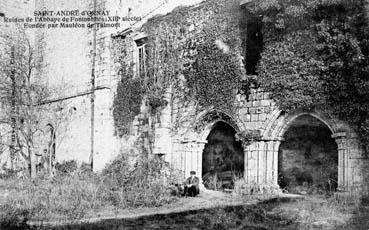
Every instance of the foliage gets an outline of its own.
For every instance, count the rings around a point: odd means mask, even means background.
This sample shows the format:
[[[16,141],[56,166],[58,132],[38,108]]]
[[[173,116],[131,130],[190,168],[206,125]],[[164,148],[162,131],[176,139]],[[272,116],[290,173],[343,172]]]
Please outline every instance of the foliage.
[[[25,222],[31,219],[36,220],[42,220],[57,219],[61,218],[67,220],[73,220],[81,218],[86,215],[87,211],[99,207],[99,194],[99,184],[95,182],[93,178],[84,177],[80,174],[76,173],[65,176],[61,176],[50,179],[39,179],[33,182],[26,179],[20,180],[14,179],[13,189],[7,199],[5,203],[0,206],[1,214],[0,219],[0,223],[5,229],[6,225],[17,225]]]
[[[78,168],[77,163],[75,160],[71,160],[67,161],[64,161],[60,163],[58,161],[55,166],[55,170],[57,175],[68,174],[75,172]]]
[[[338,115],[358,127],[361,136],[369,151],[369,140],[368,136],[369,132],[369,67],[369,27],[366,9],[367,4],[366,1],[350,1],[341,4],[329,7],[322,7],[317,10],[316,17],[318,24],[316,25],[318,46],[317,44],[317,52],[324,63],[324,67],[321,72],[323,85],[328,103]]]
[[[250,143],[252,141],[256,140],[260,140],[262,136],[259,130],[250,130],[246,129],[242,131],[235,134],[235,137],[236,141],[240,141],[242,143]]]
[[[220,110],[227,111],[232,111],[234,100],[239,88],[242,73],[240,63],[234,56],[232,53],[225,53],[216,46],[215,41],[206,41],[197,47],[197,53],[196,58],[192,66],[185,74],[188,88],[188,94],[198,101],[199,105],[206,108],[211,106]]]
[[[234,102],[235,96],[239,89],[241,78],[244,71],[240,51],[241,43],[239,35],[239,4],[235,1],[231,2],[222,0],[220,1],[206,1],[195,7],[184,7],[176,9],[168,15],[155,17],[143,25],[142,32],[148,35],[145,41],[146,47],[146,71],[134,77],[140,79],[143,90],[137,91],[138,99],[143,98],[153,113],[161,111],[157,109],[164,105],[163,95],[169,88],[175,92],[171,99],[182,104],[180,107],[186,107],[186,103],[194,103],[203,108],[213,107],[220,110],[231,110]],[[120,101],[126,101],[121,103],[122,110],[118,108],[114,116],[123,121],[115,123],[117,128],[126,127],[131,119],[122,119],[125,115],[123,110],[133,110],[130,101],[133,96],[118,93],[116,97]],[[131,47],[136,45],[128,35],[124,40],[125,51],[116,53],[119,55],[129,57],[126,52],[130,52]],[[119,84],[118,91],[122,88],[122,92],[128,92],[133,86]],[[128,58],[121,58],[117,61],[121,66],[132,61]],[[132,116],[137,115],[138,110],[133,111]],[[180,113],[178,113],[177,121],[181,120]]]
[[[132,67],[128,68],[126,65],[122,65],[119,72],[120,80],[117,87],[117,92],[114,98],[113,105],[113,116],[117,134],[121,136],[129,133],[131,122],[134,120],[135,116],[139,114],[144,94],[144,89],[140,78],[133,78],[133,74]]]
[[[23,29],[18,27],[9,27],[0,32],[0,45],[3,47],[0,52],[1,61],[0,64],[0,100],[3,110],[0,118],[1,124],[6,125],[11,131],[11,141],[2,144],[8,145],[12,151],[11,155],[12,161],[17,158],[21,162],[27,162],[31,176],[35,178],[36,170],[35,153],[40,150],[42,143],[37,142],[37,136],[41,131],[41,125],[44,117],[43,115],[45,108],[38,105],[42,102],[47,99],[50,93],[40,76],[42,75],[44,67],[43,57],[44,45],[42,36],[35,46]]]
[[[62,167],[58,167],[64,172],[56,174],[53,178],[45,177],[46,178],[39,177],[32,181],[25,179],[18,179],[14,178],[7,181],[0,181],[0,186],[6,190],[9,194],[5,202],[0,205],[0,227],[3,228],[15,227],[25,225],[28,220],[67,220],[71,221],[83,218],[90,212],[95,210],[113,206],[116,209],[122,209],[136,207],[154,207],[169,203],[176,199],[170,195],[170,184],[174,182],[173,178],[172,170],[159,159],[154,158],[150,159],[144,157],[137,159],[136,163],[132,165],[125,156],[125,154],[122,154],[105,168],[101,174],[96,174],[89,171],[85,171],[81,167],[74,171],[74,164],[72,161],[64,162]]]
[[[150,159],[146,156],[140,156],[134,165],[130,165],[127,158],[123,153],[104,170],[103,174],[105,179],[105,183],[109,185],[110,191],[108,200],[113,204],[121,208],[134,207],[143,207],[160,206],[170,202],[174,199],[170,195],[169,186],[171,181],[170,177],[172,174],[165,173],[164,164],[162,160],[155,158]]]
[[[369,147],[369,130],[369,102],[368,98],[369,86],[369,73],[368,24],[366,8],[367,4],[365,1],[342,1],[338,0],[330,1],[277,1],[265,0],[259,2],[256,12],[260,11],[266,14],[263,19],[265,25],[263,31],[266,39],[264,51],[258,67],[261,86],[271,91],[274,98],[279,106],[286,111],[295,109],[299,107],[308,108],[319,107],[333,112],[342,119],[357,127],[364,144]],[[285,20],[291,16],[294,20]]]
[[[14,178],[19,174],[20,174],[22,170],[20,169],[17,170],[5,168],[5,170],[4,168],[0,174],[0,179],[9,179]]]
[[[265,47],[262,58],[259,63],[258,69],[259,73],[259,83],[263,86],[265,90],[272,92],[272,96],[277,102],[281,109],[287,111],[293,110],[302,107],[307,108],[311,108],[318,104],[323,104],[322,97],[322,87],[319,74],[323,67],[323,63],[317,59],[315,51],[311,48],[316,46],[315,39],[308,31],[299,31],[286,35],[282,41],[275,42],[273,45]]]

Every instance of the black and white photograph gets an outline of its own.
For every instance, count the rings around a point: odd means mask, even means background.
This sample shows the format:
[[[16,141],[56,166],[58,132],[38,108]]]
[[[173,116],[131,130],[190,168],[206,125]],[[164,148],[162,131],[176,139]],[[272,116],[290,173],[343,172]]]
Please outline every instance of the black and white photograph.
[[[164,229],[195,230],[326,230],[369,230],[369,0],[0,0],[0,230],[160,230]]]

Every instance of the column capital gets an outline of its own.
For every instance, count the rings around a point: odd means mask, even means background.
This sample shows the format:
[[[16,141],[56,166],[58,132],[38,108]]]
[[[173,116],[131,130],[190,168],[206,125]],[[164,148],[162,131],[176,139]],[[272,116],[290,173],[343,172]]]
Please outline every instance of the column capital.
[[[246,6],[253,2],[253,0],[241,0],[240,3],[241,6],[246,5]]]
[[[260,140],[260,141],[269,142],[280,142],[284,140],[284,138],[280,137],[276,137],[278,138],[265,138]]]
[[[199,144],[206,144],[209,142],[206,140],[197,140],[196,142]]]
[[[331,137],[335,139],[347,138],[345,137],[347,137],[347,133],[345,132],[338,132],[331,135]]]
[[[192,139],[184,139],[180,141],[181,144],[185,144],[198,142],[196,140]]]

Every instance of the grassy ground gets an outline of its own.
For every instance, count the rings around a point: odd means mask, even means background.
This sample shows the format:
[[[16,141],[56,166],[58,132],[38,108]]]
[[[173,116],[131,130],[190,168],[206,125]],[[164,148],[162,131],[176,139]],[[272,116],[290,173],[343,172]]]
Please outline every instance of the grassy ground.
[[[146,161],[129,171],[123,161],[119,161],[103,174],[95,174],[78,170],[72,173],[63,174],[52,178],[38,178],[32,181],[27,179],[12,179],[0,180],[0,230],[15,229],[105,229],[109,230],[118,229],[292,229],[369,229],[369,204],[368,199],[357,200],[351,204],[322,196],[295,196],[283,194],[276,196],[240,196],[213,191],[202,191],[198,197],[192,198],[179,198],[170,195],[172,190],[167,178],[163,178],[159,170],[153,171]]]
[[[356,205],[344,204],[336,201],[332,198],[327,198],[320,196],[307,196],[303,197],[293,196],[265,197],[261,196],[246,197],[241,198],[225,194],[221,195],[218,193],[206,193],[201,196],[196,198],[181,198],[175,203],[157,208],[127,210],[123,210],[110,217],[108,212],[101,212],[102,216],[99,218],[94,218],[84,222],[64,224],[59,224],[46,227],[35,227],[30,229],[53,229],[57,230],[72,229],[187,229],[268,229],[286,229],[288,230],[303,229],[363,229],[367,230],[369,225],[369,207],[364,201]]]

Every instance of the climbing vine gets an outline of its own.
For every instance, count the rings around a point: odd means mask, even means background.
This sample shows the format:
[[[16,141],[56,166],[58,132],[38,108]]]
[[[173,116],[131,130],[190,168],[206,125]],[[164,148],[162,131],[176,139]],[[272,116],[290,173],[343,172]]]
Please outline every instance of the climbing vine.
[[[129,42],[124,39],[118,38],[114,39],[113,48],[114,46],[113,53],[114,61],[117,65],[117,73],[118,79],[117,90],[113,102],[113,114],[115,130],[116,135],[121,136],[129,133],[130,127],[135,117],[139,114],[144,94],[145,89],[142,83],[142,79],[134,77],[134,72],[133,70],[134,66],[127,61],[129,58],[130,47]]]
[[[121,80],[118,87],[114,108],[115,125],[120,134],[126,134],[130,123],[139,112],[139,106],[144,98],[154,114],[160,112],[160,108],[168,102],[162,99],[167,90],[171,89],[173,93],[171,99],[184,107],[189,103],[195,103],[198,109],[212,108],[232,113],[235,96],[239,91],[244,70],[241,55],[241,42],[239,30],[239,5],[237,1],[230,2],[225,0],[208,0],[197,6],[185,7],[180,7],[167,15],[154,17],[144,24],[141,32],[148,35],[145,41],[147,53],[146,72],[134,77],[125,63],[130,63],[128,47],[134,45],[133,41],[129,42],[129,36],[122,40],[115,49],[119,57],[116,61],[119,65]],[[177,122],[181,119],[181,113],[178,111]]]
[[[215,42],[208,42],[198,46],[196,58],[191,67],[185,73],[187,84],[189,90],[187,91],[188,95],[197,100],[200,106],[206,108],[211,106],[222,111],[233,112],[235,96],[238,92],[239,86],[241,82],[242,70],[239,61],[230,53],[225,53],[216,46]]]
[[[136,115],[139,114],[143,98],[144,89],[140,78],[132,78],[132,71],[123,67],[120,72],[120,80],[117,87],[117,92],[113,102],[114,107],[113,111],[113,115],[116,129],[116,133],[120,136],[124,135],[129,133],[130,126]]]
[[[342,119],[357,127],[363,143],[369,151],[369,77],[369,29],[366,9],[368,4],[363,0],[356,1],[330,0],[315,1],[311,0],[306,1],[294,0],[289,1],[269,0],[261,0],[254,8],[255,13],[264,13],[263,22],[263,33],[265,40],[265,46],[258,67],[259,81],[262,87],[272,92],[272,96],[280,107],[287,111],[298,107],[308,108],[319,107],[331,111]]]

